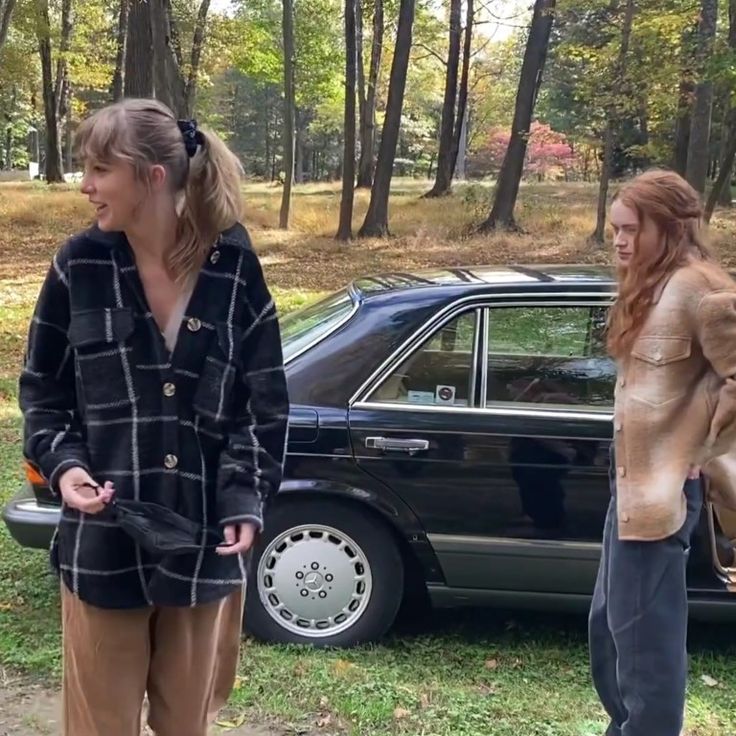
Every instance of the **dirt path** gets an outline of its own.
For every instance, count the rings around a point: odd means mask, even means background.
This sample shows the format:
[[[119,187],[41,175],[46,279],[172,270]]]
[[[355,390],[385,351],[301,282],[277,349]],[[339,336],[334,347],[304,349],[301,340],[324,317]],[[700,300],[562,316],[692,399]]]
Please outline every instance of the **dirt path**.
[[[60,720],[60,698],[59,693],[43,689],[39,685],[0,682],[0,736],[57,736],[61,733]],[[302,736],[310,736],[302,731],[253,724],[245,722],[236,727],[224,728],[214,727],[211,736],[295,736],[298,732]],[[226,716],[222,719],[237,724],[241,719],[232,715]],[[151,734],[146,729],[143,734]]]

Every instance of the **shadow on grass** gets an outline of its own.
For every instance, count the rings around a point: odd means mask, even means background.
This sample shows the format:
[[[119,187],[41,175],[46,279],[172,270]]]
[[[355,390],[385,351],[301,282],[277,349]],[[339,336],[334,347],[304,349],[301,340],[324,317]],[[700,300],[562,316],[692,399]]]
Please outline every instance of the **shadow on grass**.
[[[563,642],[570,646],[587,648],[587,613],[555,613],[515,609],[481,608],[460,608],[456,609],[429,609],[409,611],[402,611],[387,640],[388,646],[399,641],[410,642],[413,638],[435,636],[453,639],[462,644],[511,644],[523,641],[558,645]],[[712,656],[736,656],[736,640],[733,636],[733,623],[690,620],[688,635],[688,650],[693,656]]]

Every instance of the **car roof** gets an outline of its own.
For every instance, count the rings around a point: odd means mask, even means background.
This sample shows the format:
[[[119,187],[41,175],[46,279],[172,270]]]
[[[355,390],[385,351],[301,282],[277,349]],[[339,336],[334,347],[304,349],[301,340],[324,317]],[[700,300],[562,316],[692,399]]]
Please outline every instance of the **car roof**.
[[[553,264],[545,265],[526,265],[450,267],[407,271],[387,272],[358,278],[352,284],[352,288],[361,295],[368,296],[377,293],[408,290],[426,287],[461,287],[480,286],[529,287],[536,284],[590,286],[599,287],[614,284],[614,272],[611,266],[592,264]]]

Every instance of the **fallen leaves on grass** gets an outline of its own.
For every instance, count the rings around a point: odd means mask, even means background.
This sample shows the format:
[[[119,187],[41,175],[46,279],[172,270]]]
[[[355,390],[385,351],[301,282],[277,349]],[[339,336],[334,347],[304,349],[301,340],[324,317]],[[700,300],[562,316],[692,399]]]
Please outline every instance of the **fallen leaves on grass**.
[[[225,730],[233,730],[242,726],[245,721],[245,714],[241,714],[236,717],[237,718],[225,720],[217,720],[216,725]]]

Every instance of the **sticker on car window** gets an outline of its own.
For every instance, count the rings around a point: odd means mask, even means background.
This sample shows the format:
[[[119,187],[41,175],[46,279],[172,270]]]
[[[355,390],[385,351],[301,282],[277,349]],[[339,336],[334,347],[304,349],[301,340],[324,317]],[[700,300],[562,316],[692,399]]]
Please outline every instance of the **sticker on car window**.
[[[435,393],[435,404],[453,405],[455,403],[456,389],[454,386],[446,385],[437,385]]]
[[[416,404],[435,404],[435,395],[431,391],[409,390],[408,393],[408,402]]]

